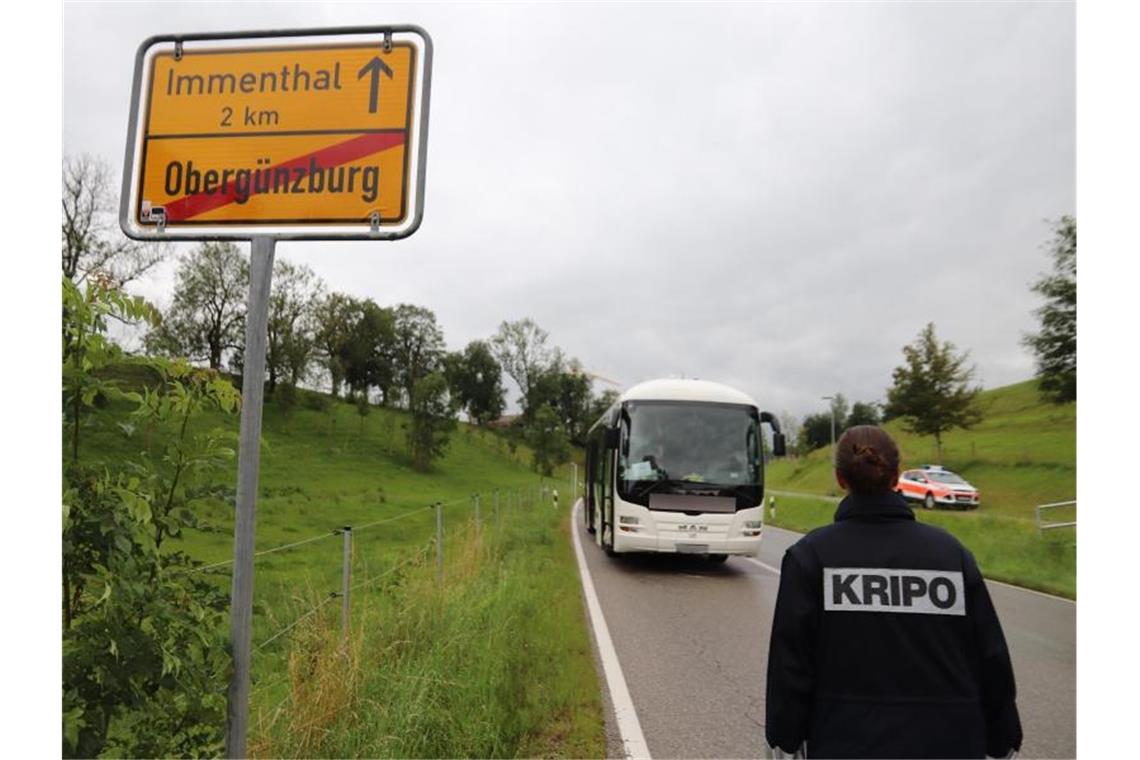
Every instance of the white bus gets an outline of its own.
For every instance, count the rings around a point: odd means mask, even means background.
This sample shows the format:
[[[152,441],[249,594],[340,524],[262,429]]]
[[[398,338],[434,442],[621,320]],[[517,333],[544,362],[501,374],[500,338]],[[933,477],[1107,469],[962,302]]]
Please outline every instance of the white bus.
[[[764,449],[761,422],[773,426],[773,455],[782,456],[786,445],[774,415],[761,411],[748,395],[727,386],[703,380],[669,380],[646,381],[627,390],[590,429],[588,436],[584,519],[588,530],[607,554],[626,552],[673,552],[699,554],[721,563],[730,555],[756,556],[763,529]]]

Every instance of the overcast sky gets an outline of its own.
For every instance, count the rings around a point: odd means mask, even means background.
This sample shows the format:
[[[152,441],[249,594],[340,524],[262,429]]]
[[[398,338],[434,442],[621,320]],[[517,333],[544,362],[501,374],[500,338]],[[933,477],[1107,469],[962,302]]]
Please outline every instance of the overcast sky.
[[[388,305],[407,301],[434,309],[451,349],[493,334],[500,322],[530,316],[590,371],[628,385],[650,378],[683,375],[727,382],[753,395],[763,408],[802,415],[825,407],[819,396],[840,392],[853,400],[882,400],[901,350],[930,321],[942,337],[971,352],[979,382],[989,388],[1031,378],[1034,362],[1019,340],[1036,326],[1030,284],[1048,268],[1049,219],[1075,212],[1075,15],[1072,3],[655,5],[227,4],[66,4],[64,15],[64,151],[100,155],[121,172],[134,53],[150,34],[415,22],[429,30],[435,45],[424,223],[414,237],[395,243],[280,243],[277,256],[310,265],[330,287]],[[161,304],[169,301],[173,267],[168,265],[135,289]]]

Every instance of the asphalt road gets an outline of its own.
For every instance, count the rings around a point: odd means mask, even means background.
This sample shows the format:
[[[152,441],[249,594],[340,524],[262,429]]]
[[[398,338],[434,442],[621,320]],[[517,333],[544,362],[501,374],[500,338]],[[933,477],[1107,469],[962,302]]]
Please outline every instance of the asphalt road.
[[[767,648],[783,553],[800,535],[767,526],[758,561],[735,557],[720,565],[681,555],[622,555],[608,559],[581,527],[581,512],[575,511],[584,555],[649,751],[654,758],[717,758],[760,757],[763,745],[764,698]],[[1018,703],[1025,736],[1021,758],[1071,758],[1076,756],[1076,654],[1075,639],[1076,605],[1071,602],[994,582],[988,584],[1011,651],[1019,693]],[[607,719],[610,757],[623,753],[611,712]]]

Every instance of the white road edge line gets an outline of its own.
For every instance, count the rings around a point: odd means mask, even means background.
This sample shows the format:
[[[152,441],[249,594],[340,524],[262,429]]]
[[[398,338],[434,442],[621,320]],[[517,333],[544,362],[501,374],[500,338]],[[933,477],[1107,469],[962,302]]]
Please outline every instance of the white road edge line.
[[[571,516],[574,545],[583,589],[603,668],[626,758],[651,758],[617,655],[604,618],[586,562],[579,533],[578,520],[583,501],[579,499],[575,504]]]
[[[1053,600],[1064,602],[1075,605],[1077,602],[1075,600],[1055,595],[1029,588],[992,579],[993,578],[984,577],[983,573],[984,580],[988,583],[1000,585],[1016,590],[1033,594]]]
[[[744,559],[765,569],[780,577],[782,571],[770,565],[752,557],[744,557]]]

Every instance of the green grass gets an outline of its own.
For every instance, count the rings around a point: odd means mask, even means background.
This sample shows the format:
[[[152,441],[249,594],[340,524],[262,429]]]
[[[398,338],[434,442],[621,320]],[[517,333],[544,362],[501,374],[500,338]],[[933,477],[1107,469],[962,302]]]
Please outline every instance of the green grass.
[[[445,583],[438,585],[434,557],[430,553],[366,591],[368,602],[357,605],[349,648],[341,650],[339,618],[334,610],[311,620],[294,636],[285,683],[271,684],[254,714],[253,755],[273,757],[533,757],[598,757],[605,753],[604,733],[588,636],[582,622],[582,603],[569,540],[567,510],[556,512],[545,503],[516,505],[496,520],[492,512],[477,531],[472,521],[454,527],[445,545]]]
[[[552,511],[520,520],[480,547],[479,561],[454,574],[443,595],[424,579],[434,578],[434,566],[423,557],[380,583],[383,592],[355,595],[352,607],[359,672],[339,704],[344,714],[320,716],[318,737],[301,738],[287,701],[284,717],[265,723],[286,696],[297,697],[298,662],[308,662],[315,677],[338,660],[322,649],[318,665],[309,651],[339,626],[340,601],[335,599],[284,636],[259,646],[341,587],[342,538],[332,532],[343,525],[353,525],[353,583],[378,575],[429,547],[435,533],[434,502],[443,502],[448,551],[458,556],[471,552],[462,532],[473,516],[472,494],[481,493],[484,521],[495,515],[495,490],[500,491],[500,511],[518,516],[520,496],[540,484],[524,447],[512,454],[501,436],[460,424],[445,455],[425,474],[413,469],[403,445],[407,414],[374,407],[362,421],[354,405],[335,401],[322,410],[316,394],[302,393],[299,404],[286,410],[270,398],[265,407],[256,534],[257,551],[324,535],[304,545],[258,557],[255,566],[254,643],[252,715],[263,717],[263,728],[250,739],[270,755],[393,756],[525,755],[580,756],[605,754],[601,705],[573,558]],[[143,430],[127,437],[120,428],[126,409],[114,404],[89,416],[80,442],[83,462],[113,465],[137,454],[147,443]],[[232,505],[222,494],[196,501],[195,510],[211,527],[167,543],[208,564],[232,560]],[[410,677],[451,686],[443,691],[399,691],[390,680]],[[222,427],[237,434],[237,416],[207,415],[193,423],[200,430]],[[231,493],[236,480],[236,459],[215,480]],[[222,588],[229,589],[229,565],[206,571]],[[394,646],[399,652],[397,670],[385,671]],[[465,728],[464,717],[478,716],[478,730]],[[564,494],[569,474],[553,482]],[[488,684],[499,684],[500,693],[487,695]],[[399,518],[361,530],[365,524]]]
[[[1034,505],[1076,499],[1076,403],[1057,406],[1040,401],[1035,380],[982,392],[981,402],[986,415],[982,423],[970,430],[956,430],[944,436],[943,464],[964,477],[981,490],[983,511],[1032,520]],[[830,448],[822,448],[802,458],[773,462],[768,469],[769,484],[775,488],[830,495],[838,495],[830,460]],[[883,425],[899,446],[903,470],[936,461],[933,436],[915,436],[904,431],[899,420]]]
[[[983,392],[980,398],[987,415],[982,423],[968,431],[957,430],[944,436],[943,464],[971,482],[981,492],[982,504],[976,511],[963,512],[915,510],[919,519],[943,527],[958,537],[974,554],[987,577],[1076,598],[1076,529],[1060,529],[1039,534],[1035,526],[1035,505],[1076,499],[1076,403],[1057,406],[1041,401],[1035,380]],[[828,447],[804,457],[773,462],[767,469],[768,488],[828,496],[841,495],[835,481]],[[835,504],[811,498],[778,497],[777,516],[773,524],[804,532],[832,521]],[[933,437],[919,437],[904,431],[898,420],[883,425],[899,445],[903,470],[936,461]],[[1075,519],[1075,510],[1063,510],[1046,518],[1055,521]]]

